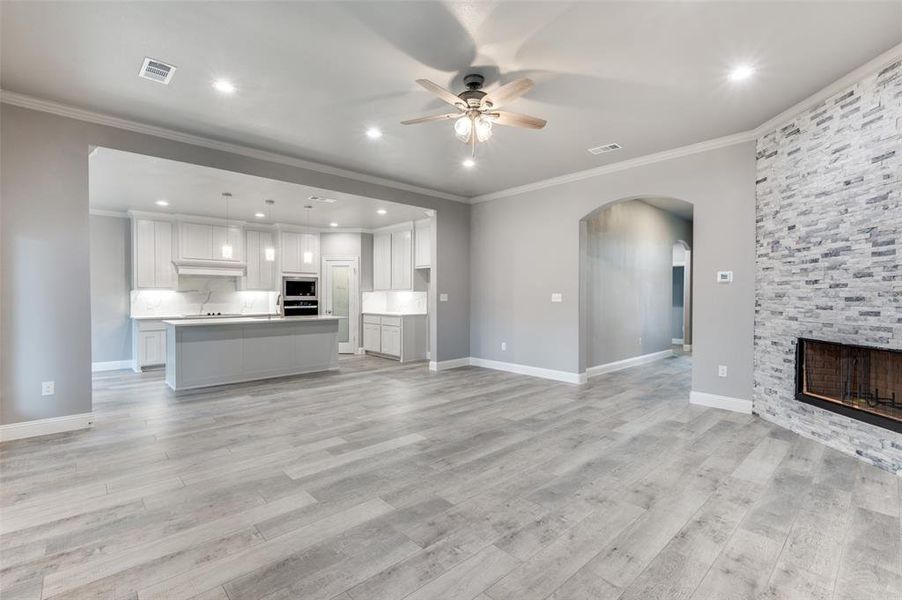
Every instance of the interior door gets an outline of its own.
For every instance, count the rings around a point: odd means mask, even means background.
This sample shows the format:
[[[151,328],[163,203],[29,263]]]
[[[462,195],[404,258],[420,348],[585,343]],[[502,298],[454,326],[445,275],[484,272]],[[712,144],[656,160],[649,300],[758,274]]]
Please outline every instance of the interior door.
[[[335,316],[339,318],[339,352],[348,354],[356,352],[359,346],[358,338],[359,320],[358,291],[359,287],[358,276],[358,262],[356,258],[351,259],[323,258],[323,287],[321,298],[323,315]]]

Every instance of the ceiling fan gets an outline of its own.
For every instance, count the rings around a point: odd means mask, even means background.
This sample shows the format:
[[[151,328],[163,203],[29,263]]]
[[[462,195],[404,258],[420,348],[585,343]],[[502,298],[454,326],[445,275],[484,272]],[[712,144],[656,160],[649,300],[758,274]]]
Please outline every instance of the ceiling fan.
[[[546,124],[545,120],[528,115],[506,111],[497,110],[530,90],[534,85],[533,81],[527,78],[522,78],[508,83],[490,92],[483,91],[484,76],[477,74],[469,74],[463,78],[468,89],[457,95],[427,79],[417,79],[417,83],[441,99],[455,108],[454,112],[428,116],[402,121],[403,125],[409,125],[454,119],[454,131],[457,138],[471,146],[474,157],[477,142],[485,142],[491,137],[493,124],[534,129],[542,129]]]

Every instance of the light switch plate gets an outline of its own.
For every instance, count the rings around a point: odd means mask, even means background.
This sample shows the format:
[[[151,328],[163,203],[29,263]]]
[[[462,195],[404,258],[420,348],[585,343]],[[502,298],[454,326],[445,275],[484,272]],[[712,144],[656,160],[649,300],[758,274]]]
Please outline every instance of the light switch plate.
[[[42,396],[47,396],[55,394],[55,385],[54,381],[44,381],[41,385],[41,392]]]
[[[716,275],[716,279],[717,283],[733,283],[733,271],[718,271]]]
[[[447,302],[448,300],[448,294],[446,293],[441,293],[439,296],[439,301],[442,302]]]
[[[728,369],[726,365],[719,365],[718,368],[718,376],[723,378],[727,377]]]
[[[551,296],[551,302],[559,303],[562,302],[562,294],[560,293],[552,293]]]

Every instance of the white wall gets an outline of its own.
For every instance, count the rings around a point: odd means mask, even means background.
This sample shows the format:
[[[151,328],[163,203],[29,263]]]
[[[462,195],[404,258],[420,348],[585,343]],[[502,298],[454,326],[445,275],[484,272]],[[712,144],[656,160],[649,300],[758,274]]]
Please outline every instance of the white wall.
[[[754,314],[755,198],[755,143],[749,142],[536,190],[475,205],[471,215],[471,356],[574,373],[585,371],[588,356],[580,320],[580,220],[590,212],[611,202],[642,197],[672,197],[694,204],[694,291],[693,390],[750,400],[752,389],[752,333]],[[734,270],[733,285],[714,284],[716,270]],[[728,364],[730,377],[717,378],[717,364]],[[550,303],[551,292],[563,293],[563,303]],[[506,353],[499,350],[502,340],[508,344]]]
[[[131,338],[131,322],[129,316],[131,269],[130,250],[130,219],[122,217],[90,215],[91,326],[91,362],[130,361],[132,353]]]

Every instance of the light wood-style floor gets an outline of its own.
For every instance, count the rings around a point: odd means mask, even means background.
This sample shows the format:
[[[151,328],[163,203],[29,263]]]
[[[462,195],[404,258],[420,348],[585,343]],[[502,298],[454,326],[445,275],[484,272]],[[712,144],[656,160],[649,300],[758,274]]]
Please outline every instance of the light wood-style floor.
[[[430,373],[421,365],[404,365],[369,357],[346,357],[339,372],[226,388],[176,398],[166,390],[160,374],[110,373],[95,377],[95,429],[1,446],[0,536],[2,599],[73,598],[412,600],[742,599],[753,598],[883,600],[902,597],[902,545],[899,478],[752,417],[688,405],[689,359],[684,356],[598,378],[581,387],[476,368]]]

